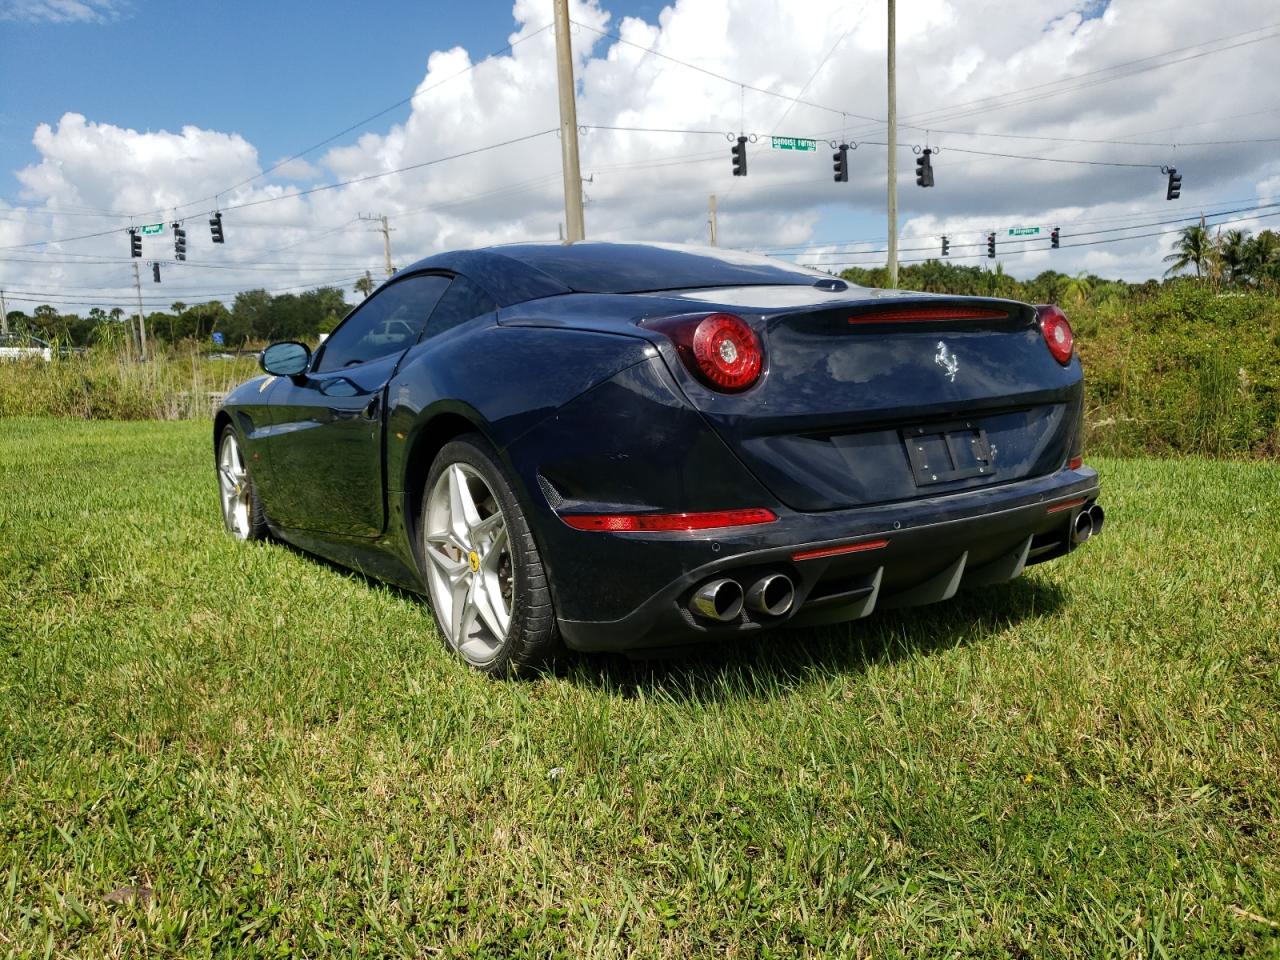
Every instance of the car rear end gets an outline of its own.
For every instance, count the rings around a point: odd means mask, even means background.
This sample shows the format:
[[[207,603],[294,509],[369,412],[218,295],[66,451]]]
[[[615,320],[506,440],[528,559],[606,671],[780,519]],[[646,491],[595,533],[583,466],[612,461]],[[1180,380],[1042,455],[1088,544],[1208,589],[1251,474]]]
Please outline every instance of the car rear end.
[[[624,371],[629,387],[582,398],[556,421],[576,425],[578,441],[562,464],[546,458],[538,480],[559,522],[548,526],[575,594],[559,607],[566,639],[582,648],[621,648],[668,643],[675,634],[732,635],[793,622],[837,621],[865,616],[880,608],[942,601],[964,587],[1012,579],[1028,565],[1063,555],[1101,528],[1097,474],[1082,462],[1083,377],[1068,325],[1059,310],[1000,300],[799,287],[747,287],[684,292],[640,302],[632,325],[653,346],[647,368]],[[610,451],[584,467],[581,433],[592,426],[618,440],[595,439]],[[670,431],[678,407],[690,412],[684,426]]]

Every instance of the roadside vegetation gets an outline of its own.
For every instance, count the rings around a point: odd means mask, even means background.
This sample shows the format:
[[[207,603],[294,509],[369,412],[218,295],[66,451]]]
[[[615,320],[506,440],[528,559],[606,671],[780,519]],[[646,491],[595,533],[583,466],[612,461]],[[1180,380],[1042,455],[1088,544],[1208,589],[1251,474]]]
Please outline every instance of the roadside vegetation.
[[[1049,271],[1025,282],[996,271],[932,261],[903,267],[898,280],[901,288],[932,292],[1004,297],[1034,303],[1058,303],[1072,322],[1086,375],[1086,450],[1110,455],[1185,455],[1274,457],[1280,455],[1280,286],[1272,279],[1277,271],[1224,274],[1217,258],[1201,263],[1207,277],[1128,284],[1083,274],[1072,277]],[[845,270],[842,276],[861,285],[878,286],[885,282],[884,270]]]
[[[1058,303],[1067,311],[1075,330],[1088,381],[1087,440],[1090,452],[1116,455],[1189,454],[1219,457],[1280,456],[1280,236],[1270,231],[1217,233],[1196,225],[1183,230],[1168,260],[1173,277],[1134,285],[1085,274],[1070,276],[1051,271],[1022,282],[1002,272],[932,261],[902,267],[899,284],[906,289]],[[233,303],[173,304],[171,311],[148,315],[149,358],[138,364],[134,319],[120,309],[90,311],[86,317],[62,315],[50,305],[37,307],[32,316],[10,310],[10,326],[84,352],[64,352],[54,364],[35,361],[0,364],[0,416],[43,415],[97,419],[201,419],[207,417],[218,395],[256,372],[253,351],[276,339],[299,339],[314,344],[348,309],[340,289],[325,288],[275,297],[263,290],[244,292]],[[884,284],[884,269],[849,269],[841,275],[864,286]],[[353,292],[367,295],[374,281],[362,278]]]
[[[240,545],[221,533],[207,424],[48,421],[6,420],[0,445],[0,511],[0,956],[441,957],[1091,957],[1271,956],[1280,951],[1280,603],[1280,465],[1260,462],[1102,460],[1108,529],[1083,549],[1013,582],[918,611],[890,612],[853,625],[784,634],[657,665],[586,656],[529,683],[495,683],[465,670],[444,651],[425,603],[275,544]]]
[[[222,396],[239,383],[260,372],[254,354],[217,353],[189,342],[155,352],[145,364],[116,346],[100,346],[45,362],[38,359],[0,362],[0,417],[44,416],[107,420],[210,420]]]
[[[904,267],[902,286],[933,291],[994,294],[1035,302],[1063,303],[1076,331],[1087,379],[1088,448],[1092,453],[1261,457],[1280,455],[1280,298],[1273,289],[1244,286],[1227,289],[1191,279],[1131,286],[1086,278],[1043,277],[1022,283],[1000,273],[933,263]],[[0,363],[0,417],[41,415],[97,419],[203,419],[209,416],[218,395],[258,372],[252,349],[269,338],[246,339],[233,354],[195,335],[172,344],[153,342],[151,356],[144,364],[132,359],[124,342],[107,342],[55,360]],[[314,343],[315,337],[286,326],[272,336],[297,336]],[[873,282],[878,277],[847,274],[858,283]]]

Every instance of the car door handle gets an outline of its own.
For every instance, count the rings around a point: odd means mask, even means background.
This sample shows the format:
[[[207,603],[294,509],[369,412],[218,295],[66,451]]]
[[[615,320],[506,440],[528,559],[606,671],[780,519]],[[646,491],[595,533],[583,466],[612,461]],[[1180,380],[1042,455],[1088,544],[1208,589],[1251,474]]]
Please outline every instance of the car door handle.
[[[379,415],[380,397],[376,394],[370,401],[363,411],[363,416],[367,419],[373,421],[377,420]]]

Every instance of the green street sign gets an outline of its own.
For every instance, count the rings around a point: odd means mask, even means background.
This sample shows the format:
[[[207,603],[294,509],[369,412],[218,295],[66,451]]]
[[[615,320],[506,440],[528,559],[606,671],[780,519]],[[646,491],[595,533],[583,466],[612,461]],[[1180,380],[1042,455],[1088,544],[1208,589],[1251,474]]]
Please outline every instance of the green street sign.
[[[143,225],[140,230],[141,235],[155,235],[163,233],[164,225],[163,223],[157,223],[155,224]]]
[[[1041,229],[1038,225],[1034,227],[1017,227],[1008,229],[1008,236],[1034,236],[1040,234]]]
[[[817,151],[816,140],[809,139],[775,136],[771,138],[771,147],[775,149],[804,151]]]

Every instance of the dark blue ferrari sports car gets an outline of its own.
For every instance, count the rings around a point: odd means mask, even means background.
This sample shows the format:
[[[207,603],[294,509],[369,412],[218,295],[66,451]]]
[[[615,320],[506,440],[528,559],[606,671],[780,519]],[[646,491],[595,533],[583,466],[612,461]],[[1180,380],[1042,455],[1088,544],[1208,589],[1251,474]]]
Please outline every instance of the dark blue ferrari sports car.
[[[225,526],[241,540],[272,535],[346,566],[427,594],[447,643],[472,667],[502,675],[545,660],[560,648],[628,650],[747,635],[784,625],[859,619],[880,608],[945,601],[963,587],[1015,579],[1027,565],[1064,555],[1102,528],[1098,476],[1081,459],[1082,375],[1070,327],[1059,308],[1000,300],[865,289],[788,263],[716,249],[638,244],[510,245],[434,256],[401,271],[355,309],[314,352],[300,342],[273,343],[260,357],[266,374],[235,389],[216,415],[213,440]]]

